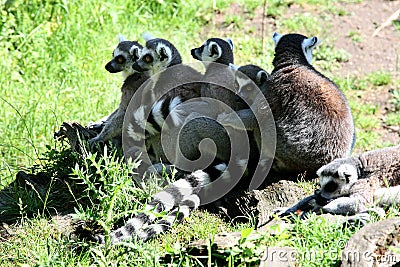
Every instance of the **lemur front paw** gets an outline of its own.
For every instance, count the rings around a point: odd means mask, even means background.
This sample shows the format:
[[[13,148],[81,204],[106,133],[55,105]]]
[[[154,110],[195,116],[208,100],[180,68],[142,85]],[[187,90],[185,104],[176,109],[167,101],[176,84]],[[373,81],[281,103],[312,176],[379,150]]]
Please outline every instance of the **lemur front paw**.
[[[274,208],[271,212],[271,216],[273,217],[276,216],[281,218],[286,216],[290,214],[291,213],[287,213],[287,212],[289,208],[290,207],[276,207],[278,208]]]
[[[87,126],[88,129],[91,130],[98,132],[100,132],[104,127],[105,122],[104,124],[104,122],[100,123],[94,122],[90,122]]]
[[[98,137],[100,136],[97,136],[93,138],[88,141],[90,148],[94,148],[96,145],[97,144],[103,141]]]

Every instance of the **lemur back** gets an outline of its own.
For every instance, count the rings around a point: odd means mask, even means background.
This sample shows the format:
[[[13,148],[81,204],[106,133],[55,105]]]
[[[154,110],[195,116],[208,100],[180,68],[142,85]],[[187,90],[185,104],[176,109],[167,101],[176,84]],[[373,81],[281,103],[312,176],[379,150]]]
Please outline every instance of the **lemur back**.
[[[280,35],[275,33],[273,38],[276,44],[275,55],[273,62],[274,68],[271,74],[260,88],[262,93],[255,100],[251,107],[261,117],[270,116],[275,121],[276,137],[276,147],[272,169],[279,174],[300,174],[305,172],[309,175],[313,175],[322,166],[337,158],[349,156],[355,141],[354,124],[350,109],[346,99],[338,87],[330,80],[312,67],[311,63],[312,55],[312,49],[320,42],[317,37],[310,38],[297,34]],[[247,130],[257,129],[255,124],[256,120],[254,114],[248,110],[238,112]],[[224,125],[237,125],[230,116],[225,115],[221,117]],[[262,103],[266,98],[271,114],[265,112],[268,108]],[[267,132],[271,130],[261,125],[261,132]],[[261,151],[261,155],[272,155],[267,151]]]
[[[354,124],[350,109],[345,97],[336,84],[314,69],[311,64],[311,49],[320,42],[317,37],[309,38],[296,34],[283,35],[275,34],[273,38],[276,44],[275,55],[273,62],[274,70],[262,89],[271,109],[275,120],[277,133],[277,143],[274,167],[278,172],[295,172],[299,173],[305,171],[312,175],[323,165],[328,163],[337,158],[350,156],[354,142]]]

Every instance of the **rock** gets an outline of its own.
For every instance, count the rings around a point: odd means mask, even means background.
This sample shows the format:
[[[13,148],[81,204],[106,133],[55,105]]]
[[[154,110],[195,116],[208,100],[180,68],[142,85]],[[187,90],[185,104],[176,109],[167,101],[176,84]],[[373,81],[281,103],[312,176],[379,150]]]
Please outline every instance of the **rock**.
[[[288,247],[268,247],[265,251],[263,256],[261,259],[259,267],[284,267],[299,266],[297,265],[296,264],[296,259],[298,255],[296,251],[292,248]]]
[[[395,218],[391,218],[367,225],[362,228],[355,234],[351,238],[346,245],[342,253],[342,267],[359,266],[393,266],[397,263],[400,263],[400,217]],[[396,247],[398,251],[393,251],[390,247]]]
[[[237,192],[231,193],[221,201],[218,208],[226,216],[231,220],[240,217],[254,217],[258,218],[258,228],[270,221],[273,210],[279,207],[287,207],[295,204],[307,195],[306,191],[298,186],[298,184],[292,181],[282,180],[267,186],[261,190],[255,190],[248,192],[239,191]]]

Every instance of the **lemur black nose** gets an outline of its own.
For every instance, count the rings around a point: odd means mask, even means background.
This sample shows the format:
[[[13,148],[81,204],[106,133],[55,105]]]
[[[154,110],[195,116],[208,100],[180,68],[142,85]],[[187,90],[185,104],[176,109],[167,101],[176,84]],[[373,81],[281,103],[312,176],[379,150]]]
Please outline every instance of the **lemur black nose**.
[[[112,61],[108,62],[105,66],[105,69],[111,73],[116,73],[120,71],[116,69],[115,69],[112,63]]]
[[[236,102],[240,102],[244,100],[237,94],[235,96],[235,100]]]
[[[138,61],[136,61],[132,66],[132,67],[135,71],[142,72],[147,71],[141,67],[138,63]]]
[[[331,193],[337,190],[338,188],[338,184],[332,181],[330,182],[329,182],[324,186],[323,191],[328,192],[326,193]]]

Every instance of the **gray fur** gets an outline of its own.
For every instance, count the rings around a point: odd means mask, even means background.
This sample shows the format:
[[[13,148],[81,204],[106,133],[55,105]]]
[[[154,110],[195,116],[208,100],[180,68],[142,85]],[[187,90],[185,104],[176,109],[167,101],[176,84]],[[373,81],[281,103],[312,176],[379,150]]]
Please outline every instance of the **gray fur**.
[[[136,71],[148,73],[151,76],[143,91],[139,92],[138,97],[134,99],[132,106],[138,109],[131,114],[125,119],[133,129],[127,132],[132,134],[123,140],[130,148],[127,155],[133,157],[137,157],[140,152],[147,153],[142,149],[154,151],[153,156],[150,160],[157,162],[168,162],[163,152],[160,139],[160,130],[164,127],[168,129],[178,126],[188,115],[189,111],[173,110],[177,105],[189,99],[195,98],[200,96],[200,86],[195,81],[201,81],[202,77],[200,73],[192,68],[182,64],[181,56],[175,46],[167,40],[159,38],[154,38],[147,41],[146,45],[143,49],[140,57],[133,66]],[[171,118],[168,122],[165,115],[165,109]],[[143,163],[152,164],[146,161]]]
[[[239,153],[245,153],[249,145],[242,141],[247,138],[245,131],[234,131],[229,135],[236,140],[241,140],[239,144],[234,144],[234,148],[230,146],[231,141],[228,134],[221,125],[212,118],[203,116],[210,109],[203,102],[196,100],[188,100],[179,105],[177,108],[188,113],[193,113],[185,118],[189,121],[182,128],[176,127],[170,127],[168,133],[173,137],[179,136],[178,143],[174,143],[174,139],[158,143],[152,148],[155,153],[154,147],[161,147],[161,143],[167,146],[163,152],[167,151],[175,151],[178,146],[184,157],[179,157],[176,155],[169,155],[169,159],[173,159],[177,166],[182,167],[192,173],[186,175],[181,179],[172,184],[165,190],[157,193],[160,197],[156,200],[161,208],[158,212],[164,211],[168,214],[162,219],[158,221],[144,214],[140,214],[134,218],[128,221],[126,225],[112,232],[111,237],[113,244],[126,239],[134,238],[146,241],[154,235],[158,234],[167,230],[175,223],[179,222],[190,214],[192,210],[196,209],[198,204],[190,206],[189,203],[195,203],[195,199],[200,200],[199,191],[201,187],[206,185],[223,174],[225,180],[231,180],[230,173],[227,169],[226,164],[219,164],[214,167],[206,167],[213,166],[214,155],[218,161],[227,162],[231,160],[241,159]],[[205,149],[199,149],[199,144],[206,139],[211,139],[216,146],[216,151],[210,146],[201,146]],[[191,184],[190,190],[171,190],[170,188],[176,186],[173,184]],[[199,183],[197,178],[206,174],[210,177]],[[156,164],[153,169],[157,171],[161,168]],[[191,160],[190,162],[182,161],[181,158]],[[99,236],[97,240],[102,241],[104,237]],[[148,138],[154,138],[160,140],[156,135]],[[196,169],[204,169],[201,171],[192,171]],[[195,110],[199,116],[193,114]],[[234,172],[235,176],[241,172]],[[149,143],[156,144],[154,140]],[[241,139],[240,134],[245,134]],[[178,134],[174,130],[179,130]],[[167,148],[169,144],[172,148]],[[215,170],[220,170],[215,174]],[[166,159],[162,162],[168,162]],[[168,205],[168,202],[173,204]]]
[[[235,94],[233,80],[234,82],[234,70],[224,67],[234,63],[233,44],[231,40],[229,41],[219,38],[210,38],[200,47],[192,49],[191,52],[193,58],[202,62],[206,66],[205,80],[218,82],[227,86],[223,87],[212,83],[203,84],[201,88],[201,96],[207,98],[215,99],[221,103],[220,105],[213,105],[215,109],[215,113],[218,114],[224,109],[221,107],[223,103],[235,110],[243,109],[245,106],[244,102],[237,98]]]
[[[149,77],[143,73],[138,73],[131,68],[137,59],[137,57],[131,55],[130,51],[133,47],[137,50],[141,50],[142,46],[138,43],[134,41],[126,41],[123,37],[119,35],[119,43],[113,54],[113,59],[105,65],[106,70],[112,73],[122,72],[124,80],[121,90],[122,93],[119,107],[102,122],[104,126],[101,132],[95,137],[88,141],[91,146],[99,142],[104,142],[115,137],[121,137],[122,133],[122,125],[126,110],[132,97],[138,89]]]
[[[260,87],[270,78],[270,74],[258,66],[250,64],[248,65],[240,66],[235,73],[235,88],[237,91],[237,95],[242,99],[250,106],[254,101],[258,95],[260,91],[259,87]]]
[[[392,205],[400,204],[400,145],[397,146],[375,150],[353,157],[338,159],[320,168],[317,173],[320,178],[320,189],[313,195],[307,197],[292,207],[286,210],[282,215],[287,215],[300,210],[307,212],[318,212],[346,215],[355,215],[363,213],[367,211],[386,207]]]

